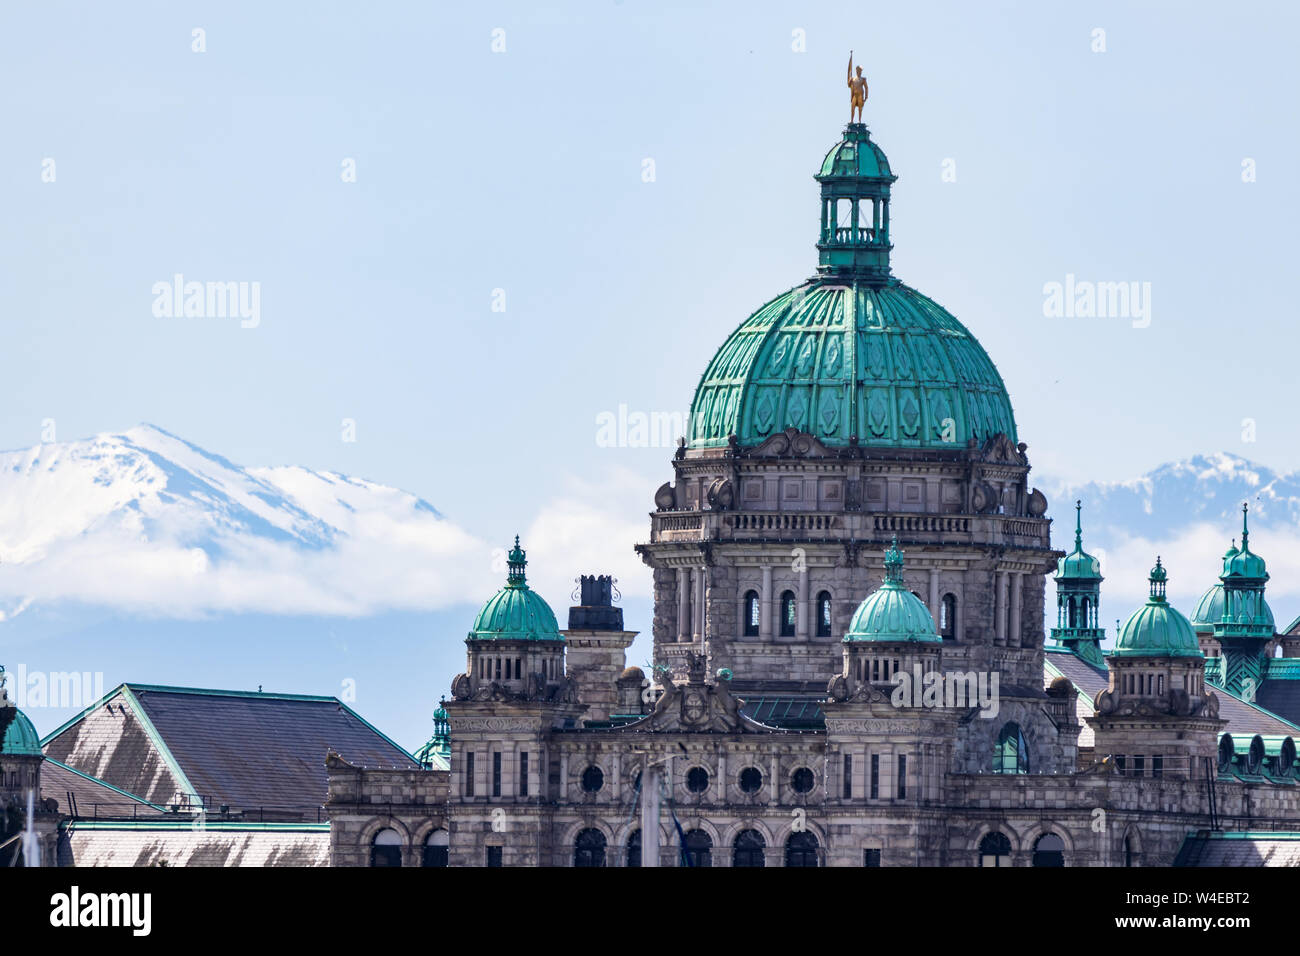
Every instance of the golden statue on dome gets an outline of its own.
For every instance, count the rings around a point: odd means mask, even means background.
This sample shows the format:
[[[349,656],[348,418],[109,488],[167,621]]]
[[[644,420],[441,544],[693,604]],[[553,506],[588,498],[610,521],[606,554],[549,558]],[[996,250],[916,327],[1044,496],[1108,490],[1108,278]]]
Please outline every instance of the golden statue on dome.
[[[848,68],[847,84],[851,92],[851,105],[850,124],[854,122],[853,117],[856,111],[857,122],[862,123],[862,112],[868,93],[868,83],[862,75],[862,66],[857,66],[856,75],[854,75],[853,54],[851,50]]]

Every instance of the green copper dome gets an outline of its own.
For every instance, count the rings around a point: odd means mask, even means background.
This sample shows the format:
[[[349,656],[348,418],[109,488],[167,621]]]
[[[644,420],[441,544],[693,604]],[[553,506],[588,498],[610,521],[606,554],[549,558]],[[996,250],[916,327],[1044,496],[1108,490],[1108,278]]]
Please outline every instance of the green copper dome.
[[[923,602],[905,588],[902,579],[903,556],[895,537],[885,556],[885,574],[882,585],[861,603],[854,615],[843,642],[930,642],[941,643],[942,639],[935,631],[933,618]]]
[[[848,446],[853,436],[863,446],[961,449],[972,437],[979,443],[1000,432],[1017,441],[1012,405],[1000,375],[981,345],[953,316],[924,295],[896,281],[879,288],[864,282],[816,278],[777,297],[754,313],[725,342],[707,366],[691,406],[690,448],[725,447],[733,433],[744,446],[756,445],[790,426],[815,435],[827,446]]]
[[[1197,604],[1190,622],[1195,626],[1210,626],[1222,620],[1225,603],[1224,588],[1222,584],[1218,583],[1209,588],[1201,597]]]
[[[1003,382],[991,359],[967,329],[938,304],[890,275],[889,202],[893,177],[886,158],[862,124],[849,124],[842,141],[829,151],[817,175],[821,196],[818,275],[761,306],[732,333],[705,368],[690,409],[689,446],[696,449],[727,447],[733,434],[741,446],[753,446],[790,427],[813,434],[830,447],[850,445],[957,449],[1002,433],[1017,441],[1012,407]]]
[[[485,603],[476,618],[468,640],[515,640],[562,641],[555,615],[547,603],[527,586],[525,577],[526,557],[516,536],[514,548],[507,557],[509,571],[506,585]]]
[[[1121,630],[1112,655],[1130,657],[1183,657],[1202,656],[1196,635],[1190,622],[1166,601],[1167,574],[1159,559],[1150,574],[1151,593],[1147,603],[1132,614]]]
[[[1239,551],[1234,547],[1225,554],[1221,579],[1226,582],[1230,578],[1266,581],[1269,577],[1264,559],[1250,551],[1248,542],[1249,534],[1247,519],[1248,505],[1242,504],[1243,523],[1242,545]]]
[[[1055,580],[1077,579],[1103,581],[1099,560],[1082,550],[1081,515],[1081,501],[1076,501],[1076,529],[1074,550],[1059,560]]]
[[[10,700],[5,686],[6,682],[5,669],[0,665],[0,703],[1,713],[8,712],[12,717],[0,741],[0,755],[27,756],[42,756],[43,752],[41,748],[39,736],[29,718]]]

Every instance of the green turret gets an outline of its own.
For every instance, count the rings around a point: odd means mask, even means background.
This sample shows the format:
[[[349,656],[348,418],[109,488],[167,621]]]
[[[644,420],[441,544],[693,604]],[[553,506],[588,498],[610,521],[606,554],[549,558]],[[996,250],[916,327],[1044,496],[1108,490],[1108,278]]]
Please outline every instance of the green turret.
[[[1051,632],[1052,638],[1068,647],[1082,658],[1099,667],[1105,667],[1100,645],[1105,635],[1105,629],[1099,626],[1099,607],[1100,585],[1104,579],[1097,559],[1083,550],[1081,524],[1081,501],[1076,501],[1076,527],[1074,549],[1059,561],[1055,578],[1057,589],[1058,620]]]

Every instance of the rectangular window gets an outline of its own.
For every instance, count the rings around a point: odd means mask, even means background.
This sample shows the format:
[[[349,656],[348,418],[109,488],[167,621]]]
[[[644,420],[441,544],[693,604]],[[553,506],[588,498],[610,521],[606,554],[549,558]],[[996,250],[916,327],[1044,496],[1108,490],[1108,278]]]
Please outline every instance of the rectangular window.
[[[843,755],[843,797],[846,799],[852,799],[852,755],[847,753]]]
[[[1120,774],[1125,774],[1127,762],[1125,755],[1118,755],[1114,757],[1115,765]]]
[[[881,867],[881,849],[863,849],[863,867]]]
[[[522,798],[528,796],[528,775],[529,765],[527,752],[521,752],[519,756],[519,794]]]
[[[501,752],[497,751],[492,754],[493,761],[492,772],[492,797],[501,797],[502,765],[502,756]]]
[[[877,799],[879,795],[879,754],[872,754],[870,761],[870,799]]]
[[[1152,776],[1157,777],[1162,777],[1163,773],[1163,756],[1153,756],[1151,766]]]
[[[1144,757],[1140,755],[1135,755],[1133,758],[1132,768],[1133,766],[1133,776],[1138,777],[1142,777],[1144,774]]]
[[[486,867],[497,868],[502,867],[502,847],[498,846],[490,846],[486,848]]]
[[[467,751],[465,755],[466,762],[465,769],[465,795],[471,797],[475,796],[475,755],[473,751]]]
[[[906,755],[898,755],[898,786],[897,795],[900,800],[906,798]]]

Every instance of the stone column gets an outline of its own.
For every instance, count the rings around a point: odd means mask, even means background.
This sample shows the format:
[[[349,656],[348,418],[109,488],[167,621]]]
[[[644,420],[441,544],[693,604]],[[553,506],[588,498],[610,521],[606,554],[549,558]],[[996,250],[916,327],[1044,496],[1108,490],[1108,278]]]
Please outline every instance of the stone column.
[[[931,568],[929,572],[929,605],[934,623],[935,633],[939,633],[940,621],[939,576],[939,572],[937,568]]]
[[[760,639],[767,641],[771,639],[773,630],[772,625],[773,616],[772,569],[770,565],[765,565],[762,569],[762,581],[760,597]]]
[[[705,569],[703,567],[692,570],[694,585],[693,606],[692,606],[694,622],[692,640],[697,643],[703,643],[705,628]]]
[[[809,629],[808,625],[810,600],[810,573],[805,566],[805,571],[800,572],[798,576],[798,585],[796,615],[796,640],[803,642],[809,641]]]
[[[678,582],[678,610],[677,638],[678,642],[685,642],[690,640],[691,628],[690,605],[690,570],[686,568],[677,568]]]
[[[995,577],[995,609],[994,632],[994,643],[1000,645],[1006,645],[1006,623],[1007,572],[999,571]]]
[[[1022,646],[1021,616],[1023,577],[1022,572],[1016,572],[1010,576],[1011,591],[1010,600],[1010,630],[1007,642],[1009,646]]]

